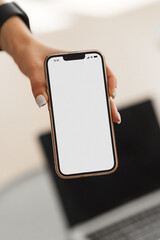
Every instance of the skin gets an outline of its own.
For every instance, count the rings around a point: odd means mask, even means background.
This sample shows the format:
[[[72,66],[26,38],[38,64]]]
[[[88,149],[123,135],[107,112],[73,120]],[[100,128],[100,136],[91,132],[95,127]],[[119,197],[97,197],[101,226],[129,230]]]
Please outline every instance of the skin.
[[[57,53],[62,53],[67,52],[62,50],[49,47],[37,41],[20,18],[16,16],[13,16],[6,21],[2,26],[0,30],[0,45],[3,51],[6,51],[10,55],[11,55],[21,71],[30,79],[31,87],[35,100],[38,95],[43,95],[48,103],[48,96],[46,91],[46,87],[44,67],[44,61],[47,56]],[[108,79],[108,86],[110,98],[111,106],[112,118],[114,122],[119,122],[117,109],[112,99],[115,88],[117,88],[117,82],[116,78],[107,65],[106,67]],[[1,0],[0,0],[0,5],[5,3]]]

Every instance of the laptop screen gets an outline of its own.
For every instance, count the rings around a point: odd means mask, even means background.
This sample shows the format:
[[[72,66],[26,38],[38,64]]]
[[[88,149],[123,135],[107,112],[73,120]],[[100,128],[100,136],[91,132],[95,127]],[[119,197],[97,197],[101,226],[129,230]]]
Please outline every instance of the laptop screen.
[[[114,173],[110,175],[101,176],[67,180],[60,179],[55,172],[50,132],[39,137],[46,155],[53,178],[56,183],[57,187],[68,221],[71,226],[87,220],[98,215],[145,194],[160,188],[160,129],[150,100],[119,110],[123,121],[120,125],[114,124],[115,130],[119,164],[118,170]]]

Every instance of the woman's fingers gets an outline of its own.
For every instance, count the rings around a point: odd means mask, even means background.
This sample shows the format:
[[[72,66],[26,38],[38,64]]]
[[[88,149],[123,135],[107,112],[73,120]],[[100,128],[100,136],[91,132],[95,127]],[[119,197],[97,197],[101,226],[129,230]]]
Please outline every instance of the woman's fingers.
[[[106,66],[107,73],[108,83],[109,91],[109,95],[113,98],[117,97],[116,96],[117,84],[117,79],[116,78],[108,66]]]
[[[117,80],[116,78],[108,66],[106,66],[107,74],[108,86],[109,90],[110,102],[111,108],[112,118],[114,122],[121,123],[121,118],[120,113],[119,113],[115,104],[112,99],[113,97],[113,100],[116,96],[117,84]]]
[[[117,108],[112,99],[110,97],[110,102],[112,117],[113,121],[118,123],[119,125],[121,122],[121,118],[120,114],[117,110]]]

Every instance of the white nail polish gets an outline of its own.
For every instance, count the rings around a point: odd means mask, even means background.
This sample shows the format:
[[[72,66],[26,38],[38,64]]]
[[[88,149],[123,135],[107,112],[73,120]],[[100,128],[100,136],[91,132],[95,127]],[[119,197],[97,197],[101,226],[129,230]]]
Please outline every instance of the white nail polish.
[[[119,121],[116,123],[120,124],[121,122],[121,117],[119,112],[117,112],[117,116]]]
[[[43,95],[39,95],[36,97],[36,101],[39,107],[41,107],[47,103],[47,102],[44,96]]]
[[[113,92],[113,99],[115,99],[117,91],[117,88],[115,88]]]

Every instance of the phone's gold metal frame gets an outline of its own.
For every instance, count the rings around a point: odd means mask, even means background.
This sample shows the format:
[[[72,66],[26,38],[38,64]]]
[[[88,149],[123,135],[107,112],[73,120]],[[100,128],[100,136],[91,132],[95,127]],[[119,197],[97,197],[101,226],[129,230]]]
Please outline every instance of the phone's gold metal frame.
[[[47,56],[45,60],[45,74],[48,97],[49,97],[48,103],[48,107],[50,119],[51,127],[51,132],[53,151],[55,167],[56,172],[58,176],[64,179],[70,179],[86,177],[91,176],[97,176],[109,174],[115,172],[118,167],[118,159],[116,145],[114,130],[111,112],[110,100],[109,99],[108,84],[107,80],[106,63],[104,55],[99,51],[94,49],[93,50],[79,51],[74,51],[57,53],[52,55]],[[97,53],[101,55],[103,59],[105,80],[106,82],[106,89],[109,111],[111,127],[111,131],[114,155],[115,159],[115,163],[114,168],[110,170],[97,172],[91,173],[85,173],[70,175],[63,175],[60,170],[59,168],[57,154],[56,143],[54,122],[53,120],[51,102],[51,94],[49,88],[49,78],[47,70],[47,60],[53,56],[59,56],[67,54],[71,54],[73,53]]]

